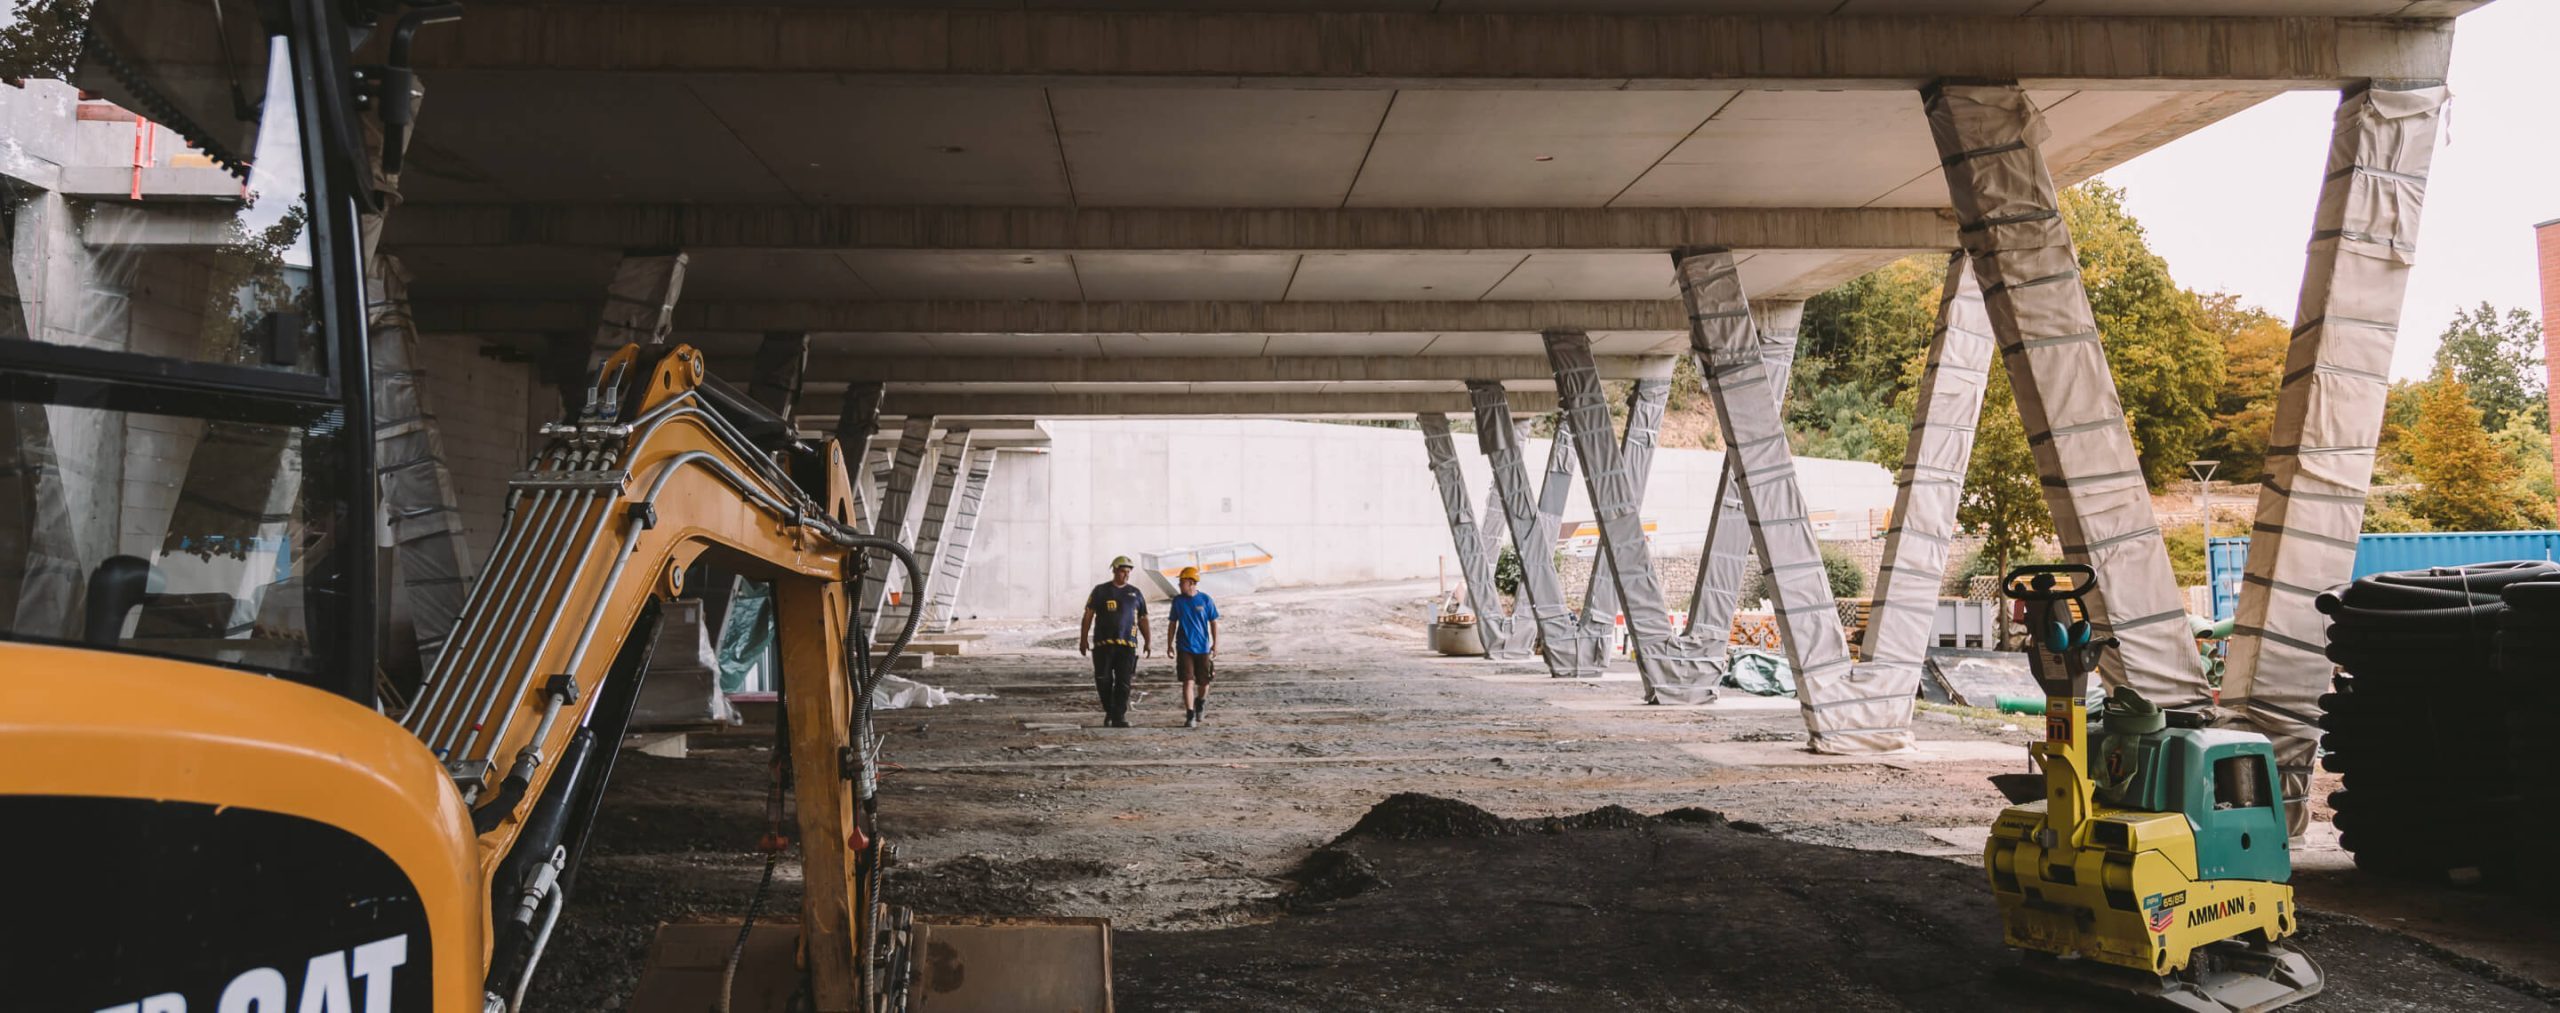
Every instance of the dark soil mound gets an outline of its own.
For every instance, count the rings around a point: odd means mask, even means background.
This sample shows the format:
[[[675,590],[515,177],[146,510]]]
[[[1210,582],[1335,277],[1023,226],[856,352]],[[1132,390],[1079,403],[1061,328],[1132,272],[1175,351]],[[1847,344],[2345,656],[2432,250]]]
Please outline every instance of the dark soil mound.
[[[1392,840],[1456,839],[1496,837],[1515,832],[1512,822],[1464,802],[1420,793],[1402,791],[1379,803],[1336,840],[1335,844],[1355,839]]]
[[[1343,847],[1329,846],[1313,853],[1289,877],[1299,884],[1299,889],[1288,899],[1291,907],[1302,910],[1326,903],[1347,898],[1390,885],[1378,871],[1375,865],[1355,851]]]

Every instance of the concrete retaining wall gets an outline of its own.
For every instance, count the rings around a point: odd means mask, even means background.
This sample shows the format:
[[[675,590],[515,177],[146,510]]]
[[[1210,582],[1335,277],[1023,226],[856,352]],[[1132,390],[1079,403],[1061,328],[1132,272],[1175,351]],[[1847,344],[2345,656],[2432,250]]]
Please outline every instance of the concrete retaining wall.
[[[1005,452],[993,478],[972,565],[957,598],[962,618],[1073,617],[1113,555],[1214,541],[1250,540],[1271,551],[1276,584],[1315,584],[1428,577],[1457,567],[1418,431],[1298,421],[1049,421],[1054,442],[1046,453]],[[1722,455],[1714,451],[1668,450],[1657,454],[1645,516],[1665,538],[1706,528]],[[1798,466],[1810,504],[1856,522],[1891,505],[1892,483],[1885,469],[1861,462],[1804,460]],[[1467,434],[1458,435],[1470,491],[1479,501],[1490,482],[1488,466]],[[1567,525],[1593,516],[1579,483],[1564,514]],[[1527,456],[1533,465],[1545,458],[1546,441],[1533,441]]]

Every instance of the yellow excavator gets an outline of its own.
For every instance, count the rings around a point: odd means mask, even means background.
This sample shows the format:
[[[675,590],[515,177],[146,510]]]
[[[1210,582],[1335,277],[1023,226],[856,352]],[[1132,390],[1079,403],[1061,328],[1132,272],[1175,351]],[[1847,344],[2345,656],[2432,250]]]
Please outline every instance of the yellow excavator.
[[[879,1013],[911,1001],[904,949],[928,927],[883,905],[871,685],[913,634],[914,614],[876,665],[853,588],[877,558],[917,572],[905,547],[855,530],[847,463],[832,442],[809,440],[705,372],[703,355],[686,345],[626,346],[608,356],[533,464],[511,482],[504,532],[414,701],[379,692],[376,498],[359,217],[374,208],[372,152],[408,125],[405,45],[419,27],[456,11],[365,0],[15,0],[0,24],[0,74],[30,102],[96,103],[184,139],[192,168],[236,177],[162,200],[137,171],[129,197],[83,197],[0,174],[10,260],[0,306],[0,883],[16,926],[0,956],[0,1006],[27,1011],[325,1013],[518,1010],[567,905],[590,824],[647,667],[657,612],[697,560],[773,585],[781,660],[773,855],[796,833],[806,893],[781,983],[754,990],[798,1009]],[[1053,974],[1027,958],[982,963],[930,1009],[1108,1009],[1108,970]],[[347,55],[372,34],[388,35],[389,65],[352,68]],[[958,918],[933,925],[964,955],[975,925]],[[747,989],[724,973],[712,1001],[724,1011]],[[749,933],[738,927],[724,972],[735,973]],[[797,819],[781,819],[783,779]]]

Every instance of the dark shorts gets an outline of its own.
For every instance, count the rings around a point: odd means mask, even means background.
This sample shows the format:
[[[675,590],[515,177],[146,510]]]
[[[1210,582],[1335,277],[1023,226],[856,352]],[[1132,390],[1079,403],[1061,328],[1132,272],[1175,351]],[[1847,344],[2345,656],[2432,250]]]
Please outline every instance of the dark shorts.
[[[1175,668],[1177,676],[1182,682],[1189,683],[1207,684],[1213,677],[1213,660],[1211,655],[1177,651]]]

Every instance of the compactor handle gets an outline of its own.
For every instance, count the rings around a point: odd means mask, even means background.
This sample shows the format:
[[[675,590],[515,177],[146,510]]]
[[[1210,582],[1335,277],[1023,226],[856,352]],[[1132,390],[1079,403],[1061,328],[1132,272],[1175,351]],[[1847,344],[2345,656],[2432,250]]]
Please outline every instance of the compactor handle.
[[[2013,600],[2046,602],[2076,600],[2096,589],[2098,582],[2094,568],[2087,564],[2063,563],[2028,565],[2014,568],[2004,579],[2001,589],[2003,596]],[[2070,586],[2057,586],[2059,576],[2071,576]]]

